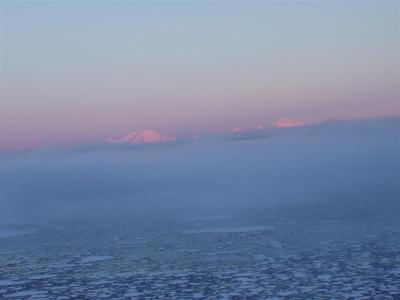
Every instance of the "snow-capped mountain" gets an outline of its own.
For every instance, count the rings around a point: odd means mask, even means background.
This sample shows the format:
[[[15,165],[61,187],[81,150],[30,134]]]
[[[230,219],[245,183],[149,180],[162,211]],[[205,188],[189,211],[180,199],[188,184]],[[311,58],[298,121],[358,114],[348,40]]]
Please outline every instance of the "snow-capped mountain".
[[[154,130],[150,129],[146,130],[137,132],[131,132],[118,138],[110,138],[106,140],[107,143],[112,144],[153,144],[167,142],[176,140],[176,138],[166,136],[161,134]]]
[[[233,128],[231,131],[231,133],[240,133],[244,131],[242,128]]]
[[[272,127],[279,128],[297,127],[305,125],[304,124],[304,122],[287,118],[280,118],[272,124]]]

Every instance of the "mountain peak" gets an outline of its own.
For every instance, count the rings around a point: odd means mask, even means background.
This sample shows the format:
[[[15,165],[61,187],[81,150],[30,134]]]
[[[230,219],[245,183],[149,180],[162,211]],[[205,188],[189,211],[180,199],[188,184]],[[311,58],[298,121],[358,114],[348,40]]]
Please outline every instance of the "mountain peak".
[[[278,128],[279,128],[298,127],[304,125],[304,122],[287,118],[282,117],[280,118],[272,124],[273,127]]]
[[[152,129],[146,129],[148,130],[140,131],[136,131],[130,132],[118,138],[110,138],[106,140],[107,143],[112,144],[153,144],[166,142],[176,140],[176,138],[170,137],[163,135],[156,131]]]
[[[233,133],[239,133],[245,131],[243,129],[238,127],[239,128],[234,128],[230,131]]]

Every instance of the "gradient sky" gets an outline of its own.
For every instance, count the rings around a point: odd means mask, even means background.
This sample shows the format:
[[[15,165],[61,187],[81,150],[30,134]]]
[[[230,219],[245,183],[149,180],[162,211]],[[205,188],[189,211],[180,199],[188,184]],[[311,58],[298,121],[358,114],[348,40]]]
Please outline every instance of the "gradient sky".
[[[282,116],[308,121],[315,121],[331,118],[352,118],[391,115],[399,114],[399,2],[391,2],[186,2],[13,2],[1,1],[1,149],[21,149],[46,144],[60,144],[104,138],[135,130],[153,128],[168,134],[193,134],[205,131],[217,131],[237,127],[251,127],[267,124]]]

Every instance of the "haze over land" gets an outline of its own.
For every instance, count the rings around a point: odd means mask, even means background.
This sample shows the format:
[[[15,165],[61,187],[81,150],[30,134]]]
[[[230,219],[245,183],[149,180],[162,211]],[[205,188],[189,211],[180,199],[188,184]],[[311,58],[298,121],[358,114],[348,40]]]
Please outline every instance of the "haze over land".
[[[202,137],[164,143],[143,145],[105,144],[92,147],[87,146],[67,149],[39,150],[15,156],[3,156],[1,172],[2,189],[0,202],[3,213],[43,218],[104,215],[122,212],[134,215],[153,216],[161,214],[180,215],[202,211],[206,214],[225,213],[233,210],[283,204],[299,204],[307,202],[328,203],[350,208],[355,203],[361,211],[367,203],[374,202],[378,209],[385,209],[387,203],[397,204],[399,195],[399,117],[391,118],[348,121],[334,121],[300,127],[257,130]]]

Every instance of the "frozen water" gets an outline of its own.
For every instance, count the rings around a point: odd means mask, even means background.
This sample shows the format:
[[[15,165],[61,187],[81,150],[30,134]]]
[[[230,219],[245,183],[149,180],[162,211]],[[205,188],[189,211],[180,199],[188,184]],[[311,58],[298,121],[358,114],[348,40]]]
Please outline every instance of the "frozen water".
[[[37,231],[29,229],[28,229],[0,229],[0,238],[18,237],[19,236],[24,235],[33,234]]]
[[[90,256],[82,258],[81,262],[82,264],[91,263],[107,260],[113,259],[113,257],[111,256]]]
[[[22,281],[6,280],[0,280],[0,287],[4,286],[8,286],[19,285],[27,283],[29,281]]]
[[[24,291],[16,292],[6,296],[7,297],[25,297],[29,296],[34,297],[39,296],[43,296],[47,294],[47,292],[45,291],[27,290],[29,291]]]
[[[37,275],[29,277],[30,280],[40,280],[47,279],[55,277],[55,275],[49,274],[44,274],[42,275]]]
[[[52,224],[42,226],[35,235],[20,235],[0,242],[0,299],[210,299],[369,299],[397,300],[400,296],[400,237],[394,229],[400,225],[398,219],[389,216],[364,220],[341,219],[340,226],[334,222],[320,222],[321,211],[296,210],[296,214],[283,210],[255,212],[224,220],[207,220],[206,224],[194,222],[192,230],[187,229],[188,224],[172,220],[158,224],[153,221],[146,224],[137,222],[128,218],[116,221],[110,220],[103,224],[86,221],[61,224],[63,231],[55,230]],[[311,213],[313,217],[303,217]],[[328,219],[325,213],[323,220]]]
[[[260,225],[258,226],[244,226],[224,227],[214,227],[189,230],[181,231],[184,233],[191,233],[195,234],[200,233],[240,233],[255,232],[259,232],[271,230],[275,227],[271,226],[264,226]]]
[[[203,216],[191,217],[187,217],[182,220],[185,222],[202,222],[215,221],[219,221],[228,220],[232,219],[232,216],[224,215],[217,216],[215,215],[213,216]]]

